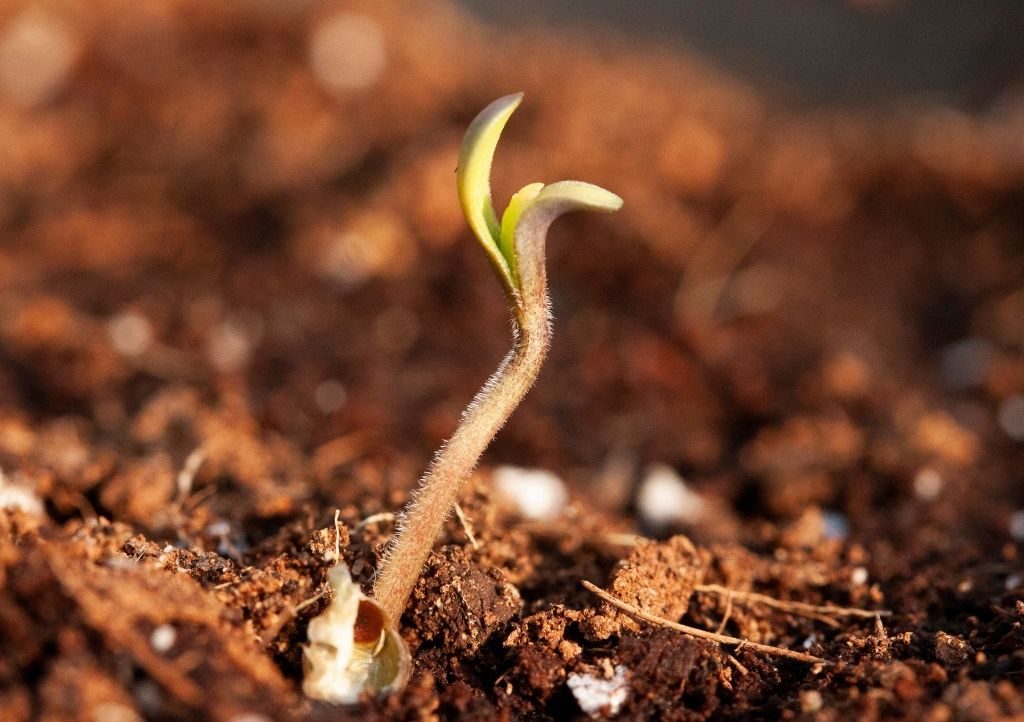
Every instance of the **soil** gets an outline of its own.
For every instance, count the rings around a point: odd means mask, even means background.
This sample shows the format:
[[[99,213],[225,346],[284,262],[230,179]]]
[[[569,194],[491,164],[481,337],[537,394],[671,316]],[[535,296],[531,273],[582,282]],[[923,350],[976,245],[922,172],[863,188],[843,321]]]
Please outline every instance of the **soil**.
[[[622,39],[490,30],[444,2],[212,3],[202,0],[29,2],[0,2],[0,492],[0,709],[5,720],[587,719],[589,714],[625,719],[990,720],[1024,718],[1024,486],[1024,88],[1008,88],[993,109],[973,116],[939,106],[792,109],[684,55]],[[453,192],[457,146],[467,122],[493,98],[520,89],[527,94],[497,153],[495,198],[536,179],[584,178],[623,195],[622,213],[559,220],[548,247],[556,332],[552,355],[537,386],[487,453],[461,504],[467,524],[451,518],[399,626],[414,654],[413,676],[404,693],[341,710],[301,697],[301,650],[308,622],[328,601],[320,593],[336,540],[357,581],[369,583],[399,511],[423,467],[510,344],[501,291],[465,227]],[[532,519],[493,490],[493,470],[506,465],[548,469],[565,481],[570,500],[553,519]],[[624,615],[580,586],[584,579],[659,617],[828,659],[817,666],[705,641]],[[887,616],[804,615],[743,597],[751,591],[784,601],[892,612]],[[653,475],[690,501],[683,512],[645,499]]]

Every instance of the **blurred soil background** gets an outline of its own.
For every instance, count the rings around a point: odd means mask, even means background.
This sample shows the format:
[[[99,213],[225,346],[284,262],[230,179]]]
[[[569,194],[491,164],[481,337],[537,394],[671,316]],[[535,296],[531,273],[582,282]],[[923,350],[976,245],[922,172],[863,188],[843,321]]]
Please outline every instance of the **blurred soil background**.
[[[918,2],[777,3],[878,29],[847,41],[851,59],[787,70],[801,54],[765,21],[715,42],[712,30],[685,49],[661,19],[631,35],[622,20],[555,25],[540,14],[498,22],[445,1],[1,1],[0,6],[0,586],[0,711],[9,720],[614,719],[1022,719],[1024,655],[1024,96],[1017,3],[960,4],[931,18]],[[463,222],[453,187],[458,145],[469,120],[493,98],[522,89],[527,97],[506,131],[494,165],[496,205],[527,182],[576,178],[606,186],[626,199],[619,215],[561,219],[548,240],[556,339],[541,380],[489,451],[463,502],[467,525],[452,518],[400,626],[414,653],[414,675],[405,693],[341,711],[301,697],[301,645],[337,538],[357,580],[368,583],[410,487],[510,344],[501,291]],[[622,616],[579,585],[584,578],[661,617],[823,657],[835,664],[816,667],[699,641]],[[908,49],[934,36],[968,49],[941,74]],[[873,619],[754,603],[750,591],[780,600],[893,612]],[[787,50],[775,64],[758,62],[756,37]],[[695,2],[680,18],[729,18]],[[712,61],[692,49],[734,48]]]

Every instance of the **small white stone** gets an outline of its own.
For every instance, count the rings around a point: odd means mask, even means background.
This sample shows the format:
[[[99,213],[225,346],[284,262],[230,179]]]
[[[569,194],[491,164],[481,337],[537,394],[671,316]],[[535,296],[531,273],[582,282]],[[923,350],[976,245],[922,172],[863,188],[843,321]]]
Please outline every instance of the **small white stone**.
[[[206,532],[212,536],[226,536],[230,534],[231,530],[230,523],[226,520],[221,519],[211,523],[207,527]]]
[[[251,340],[242,325],[231,320],[223,323],[214,330],[207,343],[207,353],[210,360],[217,369],[223,372],[231,372],[240,370],[248,363],[251,353]]]
[[[655,526],[664,526],[677,522],[688,524],[697,523],[703,516],[706,504],[701,495],[691,490],[680,475],[672,468],[663,464],[655,464],[648,468],[637,492],[636,506],[641,517],[646,523]]]
[[[627,669],[622,665],[616,665],[611,679],[602,679],[590,674],[569,674],[567,683],[581,710],[592,718],[603,716],[611,717],[617,714],[628,697],[630,689],[627,677]]]
[[[386,65],[387,60],[383,33],[376,21],[364,15],[343,11],[329,17],[314,28],[310,42],[309,61],[315,77],[329,90],[357,90],[370,87],[378,81]]]
[[[1014,512],[1011,515],[1008,526],[1010,535],[1015,541],[1024,542],[1024,509],[1021,509]]]
[[[0,470],[0,508],[16,508],[34,516],[42,516],[44,512],[44,506],[42,501],[30,487],[20,484],[14,483]]]
[[[820,692],[816,690],[805,690],[799,693],[800,699],[801,711],[807,714],[811,714],[820,711],[823,706],[823,698]]]
[[[126,311],[111,318],[107,325],[107,332],[115,349],[124,356],[136,357],[144,354],[153,342],[153,331],[150,322],[140,313],[133,311]]]
[[[925,467],[918,471],[914,478],[913,485],[915,495],[922,500],[929,501],[935,500],[941,492],[944,484],[944,480],[939,472],[929,467]]]
[[[561,514],[569,499],[569,494],[563,481],[550,471],[539,469],[527,469],[511,466],[501,466],[494,470],[493,481],[498,494],[514,506],[516,510],[525,520],[548,521],[555,519]]]
[[[151,647],[157,652],[162,654],[167,652],[174,646],[176,639],[176,631],[172,625],[167,624],[163,624],[156,627],[151,634],[150,639]]]
[[[23,106],[35,106],[53,98],[65,85],[80,51],[80,41],[65,23],[35,7],[30,7],[5,25],[0,34],[0,90],[6,97]]]
[[[345,403],[347,399],[347,389],[341,382],[334,379],[328,379],[318,385],[314,392],[314,401],[317,407],[324,413],[331,413],[340,409]]]
[[[853,569],[851,573],[851,583],[858,586],[861,586],[867,583],[869,576],[868,571],[864,566],[860,566]]]
[[[1020,574],[1010,574],[1005,581],[1005,589],[1008,591],[1016,590],[1024,581],[1024,577]]]
[[[1024,441],[1024,395],[1015,395],[1004,400],[1000,406],[998,414],[998,422],[1003,431],[1011,438],[1017,441]]]

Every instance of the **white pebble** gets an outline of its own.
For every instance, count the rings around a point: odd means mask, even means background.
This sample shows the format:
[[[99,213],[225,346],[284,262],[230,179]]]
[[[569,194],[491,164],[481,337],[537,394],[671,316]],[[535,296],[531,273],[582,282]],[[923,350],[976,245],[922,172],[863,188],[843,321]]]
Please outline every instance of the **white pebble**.
[[[153,330],[149,321],[140,313],[133,311],[126,311],[111,318],[107,325],[107,332],[115,349],[124,356],[136,357],[144,354],[153,342]]]
[[[630,689],[627,678],[627,669],[622,665],[616,665],[612,679],[602,679],[590,674],[569,674],[567,683],[581,710],[592,718],[603,716],[611,717],[617,714],[628,697]]]
[[[677,522],[688,524],[697,523],[703,516],[706,504],[701,495],[691,490],[680,475],[672,468],[663,464],[655,464],[648,468],[638,490],[636,502],[638,511],[643,521],[654,526],[664,526]]]
[[[998,422],[1003,431],[1010,437],[1016,441],[1024,441],[1024,395],[1015,395],[1004,400],[1000,406],[998,414]]]
[[[237,371],[244,367],[249,362],[251,351],[251,340],[242,325],[228,320],[217,327],[207,341],[207,354],[212,364],[219,370],[223,372],[232,372]]]
[[[43,503],[33,490],[27,486],[13,482],[0,470],[0,508],[17,508],[28,514],[35,516],[41,516],[45,513]]]
[[[823,706],[824,702],[823,698],[820,692],[816,690],[805,690],[800,692],[800,696],[801,711],[806,714],[812,714],[821,710]]]
[[[1015,541],[1024,542],[1024,508],[1016,511],[1011,515],[1008,527],[1010,535]]]
[[[342,383],[334,379],[328,379],[317,386],[314,392],[314,401],[317,407],[324,413],[332,413],[340,409],[345,403],[347,399],[347,389]]]
[[[151,634],[150,641],[151,647],[157,652],[162,654],[167,652],[173,647],[176,640],[176,632],[173,626],[168,624],[163,624],[156,627]]]
[[[1015,591],[1024,581],[1024,577],[1020,574],[1010,574],[1005,581],[1005,589],[1008,591]]]
[[[0,35],[0,91],[10,99],[23,106],[32,107],[51,99],[66,83],[80,50],[79,40],[63,22],[36,8],[31,7],[6,24]]]
[[[514,506],[516,510],[525,520],[549,521],[555,519],[561,514],[569,499],[568,491],[563,481],[550,471],[539,469],[527,469],[511,466],[501,466],[494,470],[493,480],[497,493]]]
[[[212,536],[220,537],[229,535],[231,532],[231,528],[230,523],[226,520],[221,519],[211,523],[207,527],[206,532]]]
[[[918,471],[914,478],[913,487],[915,495],[922,500],[929,501],[935,500],[941,492],[944,482],[942,476],[936,470],[929,467],[925,467]]]
[[[868,570],[862,566],[854,568],[851,574],[851,583],[858,586],[861,586],[867,583],[869,577]]]
[[[384,37],[377,22],[366,16],[345,11],[337,13],[320,23],[313,31],[310,43],[309,61],[316,78],[330,90],[356,90],[370,87],[376,83],[386,66],[386,55]]]

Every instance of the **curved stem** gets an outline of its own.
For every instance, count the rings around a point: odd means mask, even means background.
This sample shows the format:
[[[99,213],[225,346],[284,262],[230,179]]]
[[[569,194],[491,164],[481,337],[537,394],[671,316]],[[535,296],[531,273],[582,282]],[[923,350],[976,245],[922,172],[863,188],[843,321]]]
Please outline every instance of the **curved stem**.
[[[484,451],[536,380],[548,350],[551,332],[545,261],[546,236],[551,223],[564,212],[580,209],[614,211],[621,205],[621,199],[605,190],[579,182],[568,181],[557,183],[540,190],[519,216],[513,231],[515,270],[507,275],[508,282],[518,284],[505,289],[515,316],[513,349],[467,408],[454,435],[438,453],[401,517],[398,530],[390,543],[373,592],[374,597],[392,619],[397,621],[403,612],[427,557],[464,484]]]
[[[390,544],[373,591],[373,596],[390,617],[397,621],[401,616],[435,540],[439,536],[445,519],[452,509],[465,482],[469,478],[481,455],[532,386],[538,375],[548,350],[550,340],[549,309],[542,253],[539,275],[534,277],[529,298],[513,299],[515,315],[513,349],[466,409],[455,433],[437,454],[401,517],[398,529]]]

